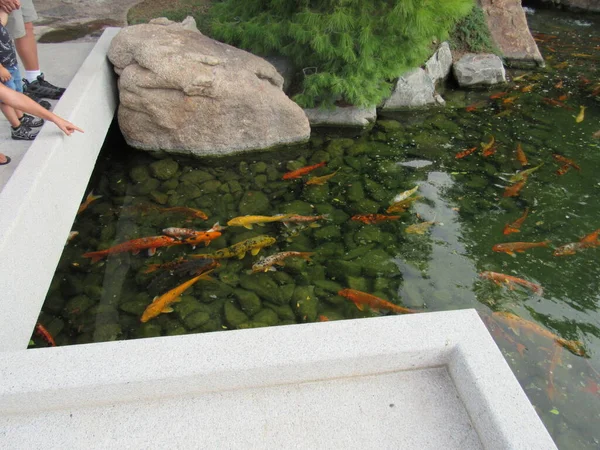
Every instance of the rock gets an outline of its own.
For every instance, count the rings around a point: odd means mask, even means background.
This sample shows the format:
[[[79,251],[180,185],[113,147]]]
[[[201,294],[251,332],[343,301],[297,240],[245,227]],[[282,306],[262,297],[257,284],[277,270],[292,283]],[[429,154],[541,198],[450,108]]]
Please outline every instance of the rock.
[[[502,62],[500,58],[493,54],[476,54],[470,53],[464,55],[460,60],[453,65],[453,73],[461,87],[477,87],[488,86],[506,82],[505,70]]]
[[[131,179],[135,182],[141,182],[146,180],[150,177],[150,173],[148,167],[146,166],[136,166],[131,169],[129,173]]]
[[[252,321],[266,324],[270,326],[274,326],[279,322],[279,318],[277,313],[271,309],[264,309],[252,317]]]
[[[242,289],[235,289],[234,294],[238,300],[242,310],[251,316],[261,309],[261,301],[259,297],[253,292]]]
[[[443,81],[449,76],[453,61],[451,50],[448,42],[443,42],[431,58],[425,63],[425,72],[431,79],[434,85],[435,86],[439,81]]]
[[[304,110],[307,116],[311,126],[315,127],[322,126],[357,127],[365,128],[376,121],[377,113],[375,107],[368,108],[350,107],[335,107],[332,109],[313,108]]]
[[[168,195],[164,193],[157,191],[153,191],[149,193],[150,198],[155,202],[161,205],[165,205],[167,203],[168,199]]]
[[[562,5],[568,8],[572,9],[576,11],[589,11],[600,12],[600,0],[541,0],[542,2],[547,3],[551,3],[554,5]]]
[[[274,66],[277,71],[283,79],[283,91],[287,93],[292,81],[294,74],[294,66],[290,59],[286,57],[280,56],[268,56],[264,58],[264,59]]]
[[[246,191],[240,201],[239,206],[238,206],[240,215],[257,215],[266,214],[270,213],[271,207],[269,201],[267,197],[263,192],[257,191]]]
[[[179,167],[178,163],[172,159],[166,159],[160,160],[150,164],[149,168],[152,176],[162,181],[165,181],[174,177]]]
[[[490,32],[495,43],[500,50],[507,65],[513,67],[522,68],[541,67],[545,65],[543,58],[530,32],[524,11],[521,4],[521,0],[481,0],[479,3],[484,12]]]
[[[105,324],[97,326],[97,327],[93,334],[93,342],[103,342],[114,341],[118,339],[122,333],[121,325],[117,323],[115,324]]]
[[[421,67],[410,71],[400,76],[390,97],[383,103],[382,110],[398,110],[420,108],[431,105],[442,103],[441,97],[436,95],[434,83],[430,76]]]
[[[168,152],[201,155],[225,155],[249,150],[269,148],[279,145],[308,141],[310,134],[309,122],[301,108],[287,97],[282,89],[283,79],[271,64],[259,57],[204,36],[196,29],[194,20],[190,16],[179,24],[163,18],[123,28],[111,43],[108,56],[119,76],[119,91],[120,101],[118,113],[119,126],[128,144],[134,147],[147,150],[164,150]]]
[[[317,319],[318,301],[314,293],[314,286],[297,286],[293,294],[291,301],[291,305],[295,312],[298,319],[304,322],[313,322]]]
[[[212,174],[202,170],[194,170],[184,174],[180,177],[180,181],[185,182],[196,184],[200,184],[215,178]]]
[[[260,297],[265,300],[279,305],[283,304],[281,293],[277,284],[267,273],[257,273],[248,275],[244,274],[240,276],[240,285],[245,289],[254,292]]]
[[[210,320],[210,316],[207,312],[198,311],[190,314],[184,319],[185,326],[189,329],[194,329],[199,327],[205,324]]]
[[[237,328],[241,324],[248,321],[248,316],[234,305],[230,302],[226,302],[224,306],[224,314],[225,320],[228,325],[233,328]]]
[[[396,120],[379,120],[377,121],[377,125],[380,129],[381,127],[385,133],[398,131],[403,129],[403,125],[399,122]]]
[[[295,316],[294,312],[291,307],[287,304],[281,306],[269,303],[265,303],[265,308],[269,308],[275,312],[281,320],[294,320]],[[292,285],[292,295],[294,288]],[[290,297],[291,300],[291,294]]]

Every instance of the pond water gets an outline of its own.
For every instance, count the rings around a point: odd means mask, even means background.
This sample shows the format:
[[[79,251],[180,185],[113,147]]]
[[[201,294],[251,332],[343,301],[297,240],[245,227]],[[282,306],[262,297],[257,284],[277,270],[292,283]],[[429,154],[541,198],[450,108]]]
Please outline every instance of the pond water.
[[[128,148],[116,129],[108,137],[88,189],[101,196],[78,214],[72,229],[80,233],[67,243],[39,320],[59,345],[365,317],[393,313],[387,308],[359,307],[337,292],[348,288],[368,293],[403,307],[425,312],[475,307],[479,311],[533,404],[560,448],[597,448],[600,444],[600,358],[600,277],[597,272],[600,253],[592,238],[572,255],[554,256],[556,248],[576,241],[600,228],[600,139],[594,136],[600,129],[600,22],[597,16],[576,16],[539,11],[528,17],[549,66],[536,71],[508,71],[513,79],[507,86],[488,91],[466,92],[449,88],[443,93],[448,105],[444,109],[398,114],[380,119],[373,129],[364,133],[340,130],[317,130],[308,145],[237,157],[201,160],[151,155]],[[203,231],[239,216],[289,214],[327,217],[300,224],[272,222],[251,229],[231,225],[207,246],[175,245],[160,248],[150,257],[147,251],[114,253],[95,261],[82,255],[142,237],[159,236],[166,227],[185,227]],[[219,259],[209,281],[201,278],[184,292],[180,302],[170,304],[174,311],[160,314],[143,323],[139,319],[153,299],[191,279],[205,260],[182,266],[193,255],[213,252],[257,236],[274,237],[258,254]],[[395,196],[417,186],[418,190],[409,198],[420,197],[397,219],[370,224],[351,219],[358,214],[384,214]],[[273,271],[252,273],[252,265],[262,257],[285,251],[312,252],[310,260],[291,256]],[[548,242],[513,256],[492,250],[495,244],[518,242]],[[479,274],[492,271],[524,279],[542,288],[488,280]],[[516,184],[509,179],[521,170],[535,168],[515,196],[505,196]],[[325,165],[298,179],[281,179],[286,172],[325,161]],[[525,216],[518,233],[503,234],[505,225]],[[322,185],[307,185],[307,179],[336,173]],[[31,347],[48,345],[38,333],[33,333]],[[519,143],[528,162],[522,165],[516,154]],[[553,154],[573,161],[560,175],[556,172],[566,165]],[[461,159],[455,155],[474,146],[477,150]],[[494,144],[484,157],[482,146],[494,138]]]

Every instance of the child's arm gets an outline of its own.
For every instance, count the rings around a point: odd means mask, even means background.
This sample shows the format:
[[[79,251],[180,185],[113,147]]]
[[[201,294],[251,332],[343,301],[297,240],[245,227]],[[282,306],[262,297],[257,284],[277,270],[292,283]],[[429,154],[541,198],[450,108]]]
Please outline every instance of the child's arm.
[[[12,107],[39,117],[52,122],[56,124],[65,134],[70,135],[75,131],[83,132],[84,131],[71,123],[47,110],[28,97],[1,84],[0,85],[0,100]]]
[[[0,10],[0,23],[2,26],[6,26],[8,19],[8,14],[6,11],[2,10]]]

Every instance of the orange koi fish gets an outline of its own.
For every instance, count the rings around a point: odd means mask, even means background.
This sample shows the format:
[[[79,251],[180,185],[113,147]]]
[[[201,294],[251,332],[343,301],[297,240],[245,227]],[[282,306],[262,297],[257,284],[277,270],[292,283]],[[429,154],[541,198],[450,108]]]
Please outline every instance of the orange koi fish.
[[[161,208],[162,211],[167,212],[171,212],[184,214],[189,216],[193,218],[198,218],[204,220],[208,220],[208,216],[202,211],[198,209],[191,208],[182,206],[177,207]]]
[[[313,165],[300,168],[284,174],[282,178],[283,180],[294,179],[299,178],[317,169],[326,165],[326,160],[319,163],[314,165]]]
[[[538,335],[553,341],[562,347],[566,348],[578,356],[586,356],[586,353],[582,343],[579,341],[570,341],[562,338],[547,330],[536,323],[522,318],[509,312],[501,311],[492,313],[492,316],[505,324],[515,332],[518,330],[531,333],[532,332]]]
[[[512,96],[507,98],[506,98],[501,102],[504,104],[513,104],[518,97],[519,96]]]
[[[92,264],[111,254],[130,252],[137,254],[142,250],[147,249],[150,256],[154,254],[157,248],[183,244],[196,245],[203,242],[207,245],[213,240],[222,235],[217,231],[207,231],[205,232],[199,232],[190,238],[182,239],[174,238],[166,235],[140,238],[131,240],[100,251],[84,253],[83,257],[92,258]]]
[[[555,84],[554,87],[558,89],[562,89],[564,85],[564,84],[563,80],[561,80]]]
[[[53,337],[52,336],[48,331],[41,323],[37,322],[34,331],[35,334],[40,337],[47,343],[51,346],[55,348],[56,344]]]
[[[319,315],[318,320],[320,322],[325,322],[329,321],[329,318],[327,316],[323,315]]]
[[[488,157],[496,153],[498,147],[494,146],[493,147],[485,149],[482,153],[483,157]]]
[[[506,92],[499,92],[491,95],[489,98],[492,99],[492,100],[501,98],[507,95],[508,93],[508,91],[504,91]]]
[[[528,249],[538,247],[548,247],[549,241],[544,241],[542,242],[532,242],[534,243],[526,242],[517,242],[497,244],[492,247],[492,250],[496,252],[504,252],[514,257],[516,252],[521,253]]]
[[[564,94],[560,96],[556,99],[559,101],[563,102],[567,100],[568,99],[568,95],[566,94]]]
[[[531,84],[527,86],[526,86],[521,89],[521,92],[525,93],[530,92],[531,92],[535,84]]]
[[[456,152],[455,159],[461,159],[475,152],[478,148],[479,147],[473,147],[457,153]]]
[[[550,361],[548,373],[547,387],[546,390],[548,398],[553,401],[555,396],[556,390],[554,383],[554,372],[557,365],[561,363],[561,358],[563,347],[559,345],[555,347]]]
[[[211,272],[206,272],[193,278],[162,295],[160,297],[156,297],[150,305],[146,308],[139,320],[144,323],[155,317],[156,317],[162,313],[169,313],[174,310],[169,306],[173,303],[181,301],[181,295],[191,286],[201,279],[210,279],[207,275]]]
[[[562,166],[556,171],[556,174],[559,176],[565,175],[563,174],[567,173],[570,168],[570,165],[566,164]]]
[[[481,142],[480,144],[482,148],[483,153],[484,152],[490,149],[494,146],[495,142],[495,137],[493,136],[491,136],[490,141],[487,143],[485,143]]]
[[[91,203],[98,199],[102,197],[101,195],[94,195],[92,190],[87,196],[84,202],[82,202],[77,211],[77,214],[79,214],[85,210]]]
[[[581,167],[577,165],[574,161],[561,155],[557,154],[552,154],[552,157],[557,161],[566,165],[570,166],[579,171],[581,171]]]
[[[509,224],[506,224],[503,230],[503,235],[507,235],[511,233],[515,233],[520,232],[520,228],[523,223],[527,217],[528,215],[529,209],[527,206],[524,213],[520,218]]]
[[[481,316],[488,328],[491,334],[497,338],[503,339],[514,346],[515,346],[521,357],[524,357],[524,352],[527,348],[523,343],[518,342],[502,329],[502,327],[493,319],[490,316],[484,315]]]
[[[599,232],[600,234],[600,229],[598,229],[589,234],[585,236],[578,242],[566,244],[555,249],[553,256],[562,256],[573,255],[579,250],[596,247],[600,246],[600,241],[598,238]]]
[[[520,191],[524,186],[526,182],[526,178],[525,178],[520,181],[512,185],[506,187],[504,193],[503,192],[503,197],[514,197],[519,195]]]
[[[330,214],[317,215],[313,216],[305,216],[294,214],[290,214],[281,222],[288,227],[290,223],[301,223],[314,222],[320,220],[330,220]],[[310,224],[311,227],[316,227],[319,225],[314,224]]]
[[[341,289],[337,294],[352,301],[361,312],[366,304],[373,310],[385,309],[399,314],[416,313],[419,311],[396,305],[390,302],[364,292],[352,289]]]
[[[306,185],[322,185],[326,183],[331,178],[336,175],[339,170],[339,169],[334,172],[330,174],[318,177],[314,177],[310,179],[306,182]]]
[[[545,97],[541,99],[547,104],[551,106],[556,106],[569,110],[573,110],[573,108],[567,105],[560,101],[550,98]]]
[[[378,214],[367,214],[365,215],[356,215],[352,216],[351,220],[355,221],[359,221],[366,224],[376,224],[381,222],[398,220],[402,216],[397,216]]]
[[[478,102],[470,105],[465,108],[466,112],[473,112],[475,111],[482,106],[483,106],[484,103],[482,102]]]
[[[404,212],[409,208],[411,204],[424,197],[420,196],[414,196],[416,197],[412,197],[405,199],[393,204],[389,207],[386,210],[387,213],[400,213]]]
[[[531,290],[534,293],[540,296],[543,295],[543,288],[539,285],[520,278],[495,272],[488,271],[484,271],[479,274],[481,278],[490,280],[499,286],[506,284],[509,290],[514,290],[515,283]]]
[[[528,165],[528,161],[526,156],[522,148],[521,143],[518,143],[517,146],[516,151],[517,155],[517,159],[522,166],[524,166]]]
[[[308,261],[310,261],[311,256],[314,255],[314,252],[306,252],[288,251],[284,252],[277,253],[261,259],[252,265],[252,273],[261,272],[276,271],[273,265],[277,265],[284,266],[284,259],[291,257],[300,257]]]

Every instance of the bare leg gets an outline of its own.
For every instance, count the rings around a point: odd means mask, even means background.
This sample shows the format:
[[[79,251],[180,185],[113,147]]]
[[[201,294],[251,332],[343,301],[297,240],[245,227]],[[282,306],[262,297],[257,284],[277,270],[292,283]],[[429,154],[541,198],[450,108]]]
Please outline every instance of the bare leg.
[[[38,58],[37,45],[34,34],[32,22],[24,23],[26,33],[23,37],[15,40],[15,45],[19,56],[24,66],[27,71],[39,70],[39,62]]]
[[[20,122],[18,118],[16,110],[12,107],[4,103],[0,104],[0,109],[11,125],[11,126],[15,128],[19,126],[20,126]]]

